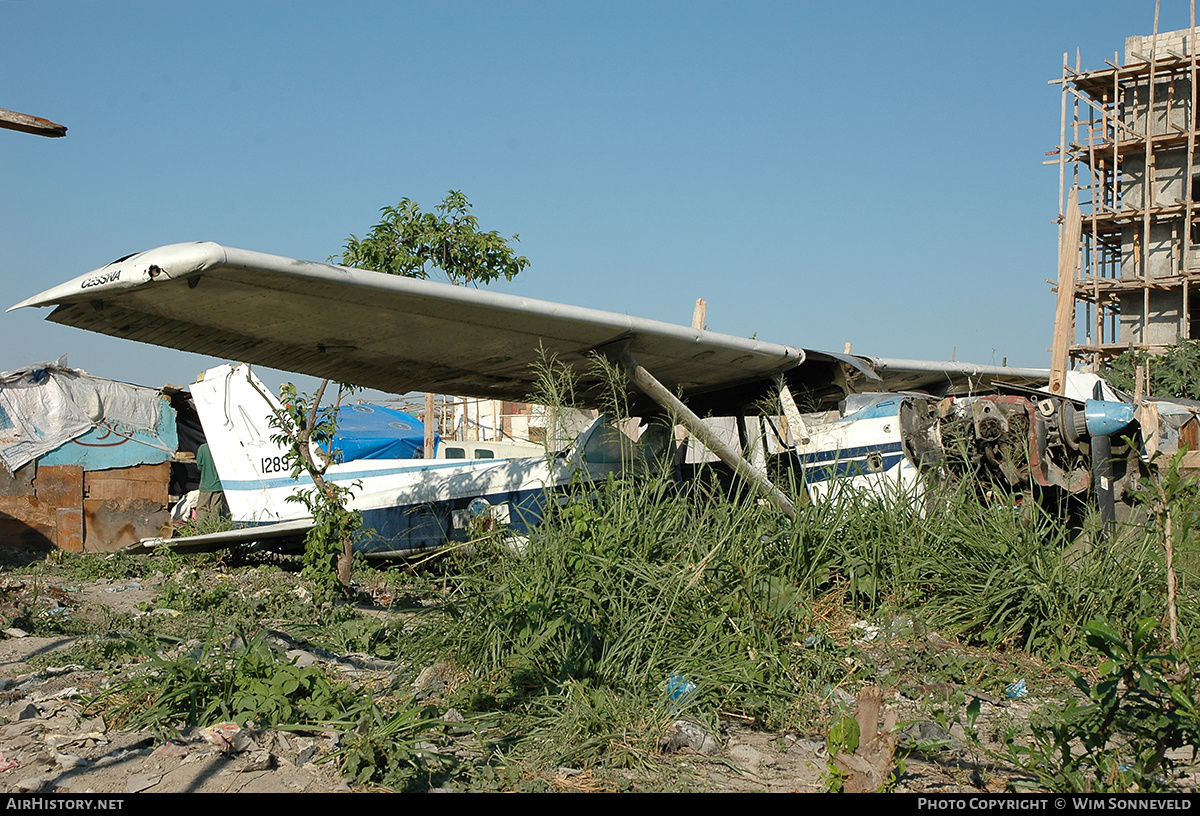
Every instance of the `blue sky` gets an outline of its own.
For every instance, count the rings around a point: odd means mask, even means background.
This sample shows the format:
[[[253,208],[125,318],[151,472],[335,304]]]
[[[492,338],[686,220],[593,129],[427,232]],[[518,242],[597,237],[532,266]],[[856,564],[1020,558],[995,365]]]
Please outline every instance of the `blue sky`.
[[[522,236],[517,248],[532,265],[502,291],[687,324],[697,296],[707,299],[710,329],[812,348],[890,356],[1047,366],[1053,316],[1058,172],[1042,162],[1059,141],[1061,55],[1081,50],[1083,68],[1102,68],[1131,34],[1150,34],[1155,13],[1152,1],[1069,3],[355,2],[67,2],[63,0],[1,0],[0,107],[38,115],[69,126],[62,140],[0,130],[0,281],[6,306],[132,252],[179,241],[200,240],[320,261],[375,223],[380,208],[408,197],[431,209],[452,188],[466,193],[483,228]],[[45,309],[0,314],[0,371],[60,355],[94,374],[148,385],[185,384],[213,360],[48,324]],[[1160,31],[1188,26],[1187,2],[1162,0]]]

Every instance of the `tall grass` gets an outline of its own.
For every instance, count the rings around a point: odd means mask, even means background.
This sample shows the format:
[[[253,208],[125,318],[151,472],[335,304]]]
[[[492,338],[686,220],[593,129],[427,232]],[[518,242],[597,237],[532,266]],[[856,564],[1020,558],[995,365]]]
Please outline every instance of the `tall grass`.
[[[1139,533],[1104,541],[1066,526],[1055,515],[1036,507],[1018,513],[1010,502],[981,500],[975,491],[958,490],[922,504],[905,495],[866,498],[847,494],[802,507],[794,524],[752,498],[730,496],[705,481],[679,485],[666,478],[612,479],[600,485],[575,484],[553,507],[522,558],[501,554],[462,560],[452,612],[439,631],[440,643],[476,672],[488,698],[501,708],[603,688],[640,702],[642,718],[678,709],[664,698],[669,675],[683,674],[698,686],[683,705],[701,717],[731,712],[779,726],[794,696],[843,676],[845,651],[824,652],[811,646],[824,626],[816,607],[834,597],[847,618],[905,613],[971,645],[1022,651],[1046,659],[1071,660],[1084,650],[1083,623],[1094,618],[1127,621],[1162,609],[1161,559],[1152,534]]]
[[[556,751],[556,761],[631,763],[651,749],[656,726],[681,714],[706,722],[731,713],[769,726],[812,727],[801,715],[819,708],[827,687],[847,681],[854,646],[834,622],[903,614],[969,645],[1021,652],[1047,660],[1075,660],[1087,650],[1083,625],[1094,618],[1121,623],[1161,614],[1164,602],[1161,547],[1153,530],[1138,527],[1121,536],[1101,537],[1096,519],[1071,526],[1056,512],[962,482],[920,494],[899,491],[867,496],[842,487],[820,502],[795,501],[799,517],[791,523],[753,495],[724,491],[716,478],[678,483],[667,474],[653,474],[575,485],[559,493],[522,557],[511,556],[499,542],[483,543],[474,556],[458,560],[452,601],[426,640],[473,670],[472,706],[520,712]],[[1196,620],[1196,582],[1186,579],[1181,597],[1181,626],[1190,632]],[[667,681],[673,674],[688,678],[697,688],[680,699],[668,699]]]

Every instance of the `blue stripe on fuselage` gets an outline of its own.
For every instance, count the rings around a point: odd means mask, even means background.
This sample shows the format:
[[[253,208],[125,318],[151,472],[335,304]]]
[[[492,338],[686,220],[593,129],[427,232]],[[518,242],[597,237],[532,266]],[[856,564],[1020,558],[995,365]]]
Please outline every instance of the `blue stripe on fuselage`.
[[[436,470],[455,467],[460,468],[472,466],[473,470],[484,470],[512,460],[493,460],[470,462],[455,460],[448,460],[444,462],[433,462],[426,460],[419,460],[425,463],[419,464],[387,468],[369,469],[358,471],[340,471],[335,474],[328,474],[327,477],[338,483],[349,482],[383,476],[388,476],[419,471]],[[259,479],[237,480],[221,480],[224,491],[249,490],[253,491],[298,485],[312,485],[311,478],[303,472],[298,479],[292,479],[290,475],[277,477],[263,477]]]
[[[815,484],[837,478],[849,478],[874,475],[890,471],[905,458],[899,442],[875,446],[865,446],[833,452],[823,451],[816,454],[799,457],[806,483]],[[880,453],[881,461],[879,469],[868,468],[867,457],[870,453]]]
[[[877,444],[818,451],[811,453],[798,453],[797,455],[800,463],[805,466],[816,463],[843,460],[859,459],[866,456],[872,452],[877,452],[883,455],[892,454],[902,451],[902,444],[898,442]]]

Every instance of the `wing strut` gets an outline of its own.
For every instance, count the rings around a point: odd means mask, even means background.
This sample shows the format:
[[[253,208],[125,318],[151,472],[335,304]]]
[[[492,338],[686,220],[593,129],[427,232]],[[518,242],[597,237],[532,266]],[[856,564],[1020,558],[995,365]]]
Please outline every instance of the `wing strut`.
[[[636,361],[626,346],[614,355],[623,367],[627,376],[635,386],[668,412],[709,450],[723,462],[734,470],[736,474],[764,494],[773,505],[790,520],[795,520],[797,513],[792,501],[775,486],[761,469],[755,467],[711,432],[701,419]]]

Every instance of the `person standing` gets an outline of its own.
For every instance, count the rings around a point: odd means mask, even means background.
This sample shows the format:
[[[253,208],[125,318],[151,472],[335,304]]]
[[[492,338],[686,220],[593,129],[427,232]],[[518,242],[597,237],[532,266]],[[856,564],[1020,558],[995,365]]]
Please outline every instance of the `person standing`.
[[[200,471],[200,479],[195,517],[197,522],[212,518],[216,519],[228,516],[228,508],[224,495],[223,488],[207,443],[202,443],[196,453],[196,461]]]

